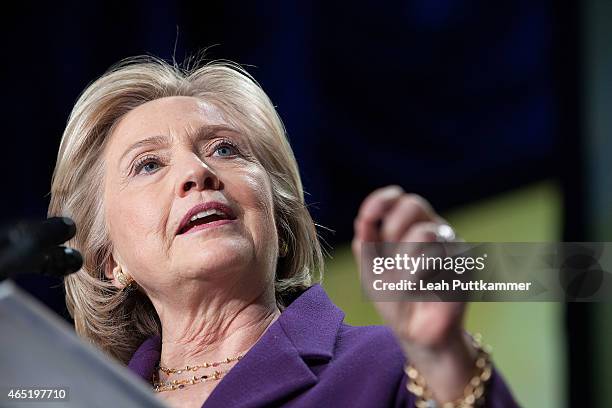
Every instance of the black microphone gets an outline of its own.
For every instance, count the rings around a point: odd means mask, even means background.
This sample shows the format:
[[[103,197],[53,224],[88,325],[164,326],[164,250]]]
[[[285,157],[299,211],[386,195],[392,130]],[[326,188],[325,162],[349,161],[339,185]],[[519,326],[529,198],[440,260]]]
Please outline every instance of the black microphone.
[[[11,228],[2,235],[2,246],[11,245],[16,247],[31,246],[37,248],[47,248],[54,245],[60,245],[76,235],[76,226],[73,220],[67,217],[52,217],[43,221],[29,222],[21,222]]]
[[[79,252],[71,248],[62,247],[58,246],[76,235],[76,227],[74,221],[66,217],[54,217],[43,221],[35,222],[22,222],[0,234],[0,279],[26,273],[39,273],[57,276],[63,276],[79,270],[82,265],[82,258]]]
[[[82,267],[83,261],[82,257],[79,251],[69,247],[59,246],[51,248],[44,253],[41,258],[39,270],[41,274],[58,277],[63,277],[77,271]]]

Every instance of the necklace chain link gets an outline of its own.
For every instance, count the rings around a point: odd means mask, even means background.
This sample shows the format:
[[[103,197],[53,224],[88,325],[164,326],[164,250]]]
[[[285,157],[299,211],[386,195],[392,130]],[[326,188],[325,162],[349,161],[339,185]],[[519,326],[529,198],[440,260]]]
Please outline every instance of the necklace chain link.
[[[224,364],[228,364],[235,361],[239,361],[243,356],[242,354],[235,357],[229,357],[220,361],[210,362],[194,365],[188,365],[182,368],[171,368],[158,365],[153,374],[153,381],[154,392],[160,393],[158,392],[172,391],[182,389],[188,386],[209,381],[219,380],[226,374],[228,370],[215,370],[212,374],[194,375],[188,378],[165,381],[160,381],[159,379],[158,370],[168,375],[169,377],[174,374],[179,374],[195,372],[203,368],[217,367]]]

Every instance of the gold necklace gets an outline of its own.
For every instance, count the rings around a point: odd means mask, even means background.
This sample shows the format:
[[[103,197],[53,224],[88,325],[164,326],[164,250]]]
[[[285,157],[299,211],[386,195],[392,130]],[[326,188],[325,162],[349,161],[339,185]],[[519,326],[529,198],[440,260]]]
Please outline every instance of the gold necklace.
[[[183,368],[171,368],[162,366],[158,364],[152,376],[152,381],[154,389],[154,392],[174,391],[175,390],[182,389],[188,386],[208,381],[220,380],[229,370],[218,371],[220,370],[215,370],[212,375],[193,376],[190,378],[180,380],[164,381],[166,382],[159,381],[159,371],[164,372],[169,377],[173,374],[181,374],[184,372],[195,372],[202,368],[216,367],[223,364],[227,364],[234,361],[238,361],[242,358],[244,354],[240,354],[235,357],[229,357],[224,360],[213,362],[205,362],[205,363],[192,366],[188,365]],[[275,320],[275,317],[266,327],[255,342],[255,343],[265,334],[266,330]]]
[[[172,391],[185,388],[187,386],[205,382],[208,381],[220,380],[227,372],[227,370],[221,371],[215,370],[213,374],[209,375],[195,376],[195,375],[190,378],[179,380],[175,380],[162,382],[156,381],[158,377],[154,372],[153,377],[153,382],[154,392],[158,393],[166,391]]]
[[[169,376],[173,374],[179,374],[190,371],[195,372],[202,368],[216,367],[223,364],[227,364],[239,360],[244,356],[241,354],[235,357],[229,357],[224,360],[213,362],[207,362],[197,365],[192,366],[188,365],[183,368],[172,368],[164,367],[158,364],[157,368]]]
[[[190,366],[188,365],[183,368],[170,368],[159,365],[155,368],[159,369],[154,371],[152,381],[154,389],[153,390],[158,393],[160,392],[171,391],[182,389],[188,386],[209,381],[220,380],[228,370],[216,370],[211,374],[206,374],[198,376],[194,375],[189,378],[164,381],[160,381],[159,378],[158,370],[164,372],[169,377],[174,374],[181,374],[184,372],[195,372],[202,368],[216,367],[223,364],[227,364],[241,359],[243,356],[242,354],[235,357],[230,357],[220,361],[210,362],[206,362],[201,364]]]

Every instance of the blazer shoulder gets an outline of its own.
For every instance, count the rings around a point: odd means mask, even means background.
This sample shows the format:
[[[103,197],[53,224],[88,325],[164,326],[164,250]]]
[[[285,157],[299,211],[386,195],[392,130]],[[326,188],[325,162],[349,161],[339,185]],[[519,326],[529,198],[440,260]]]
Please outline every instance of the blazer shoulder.
[[[405,360],[404,353],[398,340],[389,327],[380,325],[364,326],[354,326],[342,323],[338,332],[337,345],[337,352],[343,354],[349,352],[361,355],[364,358],[371,358],[380,361],[392,361],[396,364],[404,365]]]

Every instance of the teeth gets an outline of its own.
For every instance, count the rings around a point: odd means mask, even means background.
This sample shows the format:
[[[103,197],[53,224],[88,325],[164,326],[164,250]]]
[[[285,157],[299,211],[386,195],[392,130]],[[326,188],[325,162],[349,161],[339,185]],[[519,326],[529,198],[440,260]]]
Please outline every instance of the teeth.
[[[190,222],[193,222],[201,218],[203,218],[212,215],[218,215],[224,217],[226,216],[225,213],[217,209],[208,209],[210,210],[203,211],[196,214],[190,218]]]

